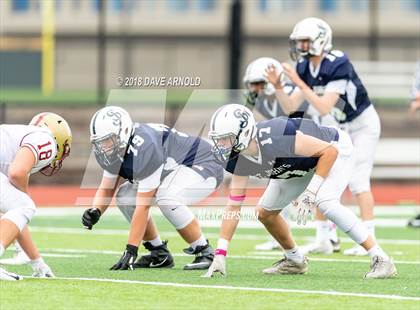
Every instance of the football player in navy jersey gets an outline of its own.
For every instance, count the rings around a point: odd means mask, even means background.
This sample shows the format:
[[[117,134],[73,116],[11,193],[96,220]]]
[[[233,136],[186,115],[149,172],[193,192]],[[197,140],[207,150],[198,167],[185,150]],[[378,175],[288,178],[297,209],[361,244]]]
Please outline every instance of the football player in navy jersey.
[[[281,116],[286,116],[292,118],[299,117],[314,118],[318,123],[322,122],[326,123],[327,119],[332,119],[332,116],[329,115],[322,117],[319,114],[313,107],[306,102],[302,103],[298,110],[290,114],[285,113],[281,105],[276,97],[274,85],[267,80],[266,69],[273,67],[279,75],[283,70],[282,65],[275,59],[268,57],[262,57],[254,60],[247,66],[243,81],[247,91],[246,102],[246,106],[252,110],[256,118],[264,119],[269,119]],[[340,252],[340,243],[336,233],[335,226],[332,222],[328,222],[330,229],[330,236],[329,241],[333,246],[333,252]],[[280,249],[279,243],[272,238],[264,243],[255,245],[255,249],[263,251]],[[280,78],[284,85],[283,88],[287,94],[291,94],[295,87],[291,82],[282,81],[286,79]],[[282,213],[287,219],[287,208]],[[335,124],[335,120],[331,122]]]
[[[370,186],[370,180],[373,164],[374,153],[380,134],[380,120],[376,111],[369,98],[366,90],[353,67],[347,55],[340,51],[332,49],[332,32],[330,26],[323,20],[316,18],[307,18],[296,24],[290,37],[291,49],[291,57],[298,62],[295,69],[288,64],[283,64],[284,72],[298,88],[289,96],[283,91],[283,87],[274,68],[268,70],[268,78],[275,86],[277,96],[285,111],[290,112],[297,110],[305,99],[322,115],[332,114],[341,127],[349,133],[355,148],[356,158],[356,165],[348,186],[356,199],[361,211],[361,217],[364,224],[374,237],[374,228],[373,213],[374,201]],[[325,219],[318,216],[319,221],[317,227],[317,242],[308,251],[327,254],[332,253],[332,246],[328,239],[328,225]],[[356,246],[343,252],[346,255],[367,255],[366,251],[360,246]]]
[[[119,107],[110,106],[97,111],[92,118],[90,126],[91,138],[96,159],[104,171],[101,183],[96,193],[92,207],[83,212],[82,223],[86,228],[91,229],[108,207],[112,198],[115,194],[117,206],[131,224],[126,250],[120,259],[111,269],[116,271],[137,268],[152,268],[171,267],[175,264],[166,244],[160,238],[156,227],[149,213],[150,206],[154,203],[158,205],[163,214],[190,246],[183,252],[196,256],[193,262],[184,266],[186,270],[208,269],[213,259],[213,250],[203,235],[198,222],[187,205],[203,200],[215,190],[223,179],[223,169],[213,157],[210,144],[198,137],[192,137],[161,124],[147,124],[133,123],[127,111]],[[140,241],[151,254],[143,256],[136,262],[138,248]],[[119,186],[120,178],[128,181]]]
[[[308,268],[307,261],[292,238],[288,225],[278,213],[292,201],[297,208],[297,223],[305,224],[308,216],[317,208],[357,243],[367,250],[372,259],[372,268],[364,277],[369,278],[388,278],[396,275],[396,269],[391,259],[380,247],[352,211],[340,204],[341,195],[348,183],[354,165],[353,148],[349,135],[342,130],[329,127],[319,126],[311,120],[305,119],[277,118],[256,123],[251,111],[242,105],[230,104],[220,108],[214,113],[210,123],[209,137],[213,140],[215,156],[225,163],[225,169],[233,174],[229,198],[224,214],[231,215],[223,218],[220,236],[212,265],[204,276],[211,277],[216,271],[226,275],[225,260],[228,247],[240,218],[234,215],[240,211],[242,203],[245,199],[247,183],[250,176],[269,179],[269,183],[256,208],[258,218],[264,225],[268,231],[281,245],[285,252],[285,257],[263,272],[269,274],[305,274]]]

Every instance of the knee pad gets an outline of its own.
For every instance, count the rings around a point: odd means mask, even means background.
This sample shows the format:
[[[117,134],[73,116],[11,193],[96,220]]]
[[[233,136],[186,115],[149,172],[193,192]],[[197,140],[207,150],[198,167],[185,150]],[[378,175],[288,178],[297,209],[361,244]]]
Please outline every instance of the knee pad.
[[[195,219],[194,215],[188,207],[180,203],[174,199],[164,198],[160,198],[157,203],[162,213],[175,228],[179,230],[185,227]]]
[[[6,219],[12,222],[18,227],[19,231],[22,231],[24,227],[28,224],[34,215],[36,211],[36,209],[35,205],[31,200],[31,204],[28,203],[28,205],[23,207],[16,208],[8,211],[0,218],[3,219],[1,220]]]

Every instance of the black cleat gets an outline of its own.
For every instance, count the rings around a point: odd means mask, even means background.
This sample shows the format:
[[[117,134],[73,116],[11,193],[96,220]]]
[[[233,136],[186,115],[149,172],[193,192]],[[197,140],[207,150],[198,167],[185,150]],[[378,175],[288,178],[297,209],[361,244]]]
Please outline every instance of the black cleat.
[[[187,254],[196,256],[192,263],[190,263],[184,266],[184,270],[205,270],[209,268],[213,261],[214,257],[213,249],[212,248],[208,242],[205,246],[197,246],[195,250],[191,247],[184,249],[183,251]]]
[[[141,256],[133,266],[136,268],[173,268],[174,264],[173,258],[167,247],[167,241],[165,241],[159,246],[155,247],[149,242],[143,243],[144,247],[151,252],[149,255],[145,255]]]
[[[408,227],[420,228],[420,214],[417,215],[417,216],[411,219],[410,220],[408,223]]]

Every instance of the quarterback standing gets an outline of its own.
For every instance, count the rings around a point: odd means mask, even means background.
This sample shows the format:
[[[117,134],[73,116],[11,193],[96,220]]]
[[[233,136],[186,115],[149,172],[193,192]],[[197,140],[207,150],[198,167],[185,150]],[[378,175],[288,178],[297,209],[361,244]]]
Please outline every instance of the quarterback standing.
[[[29,262],[34,272],[33,276],[40,277],[53,277],[54,275],[48,265],[44,262],[32,240],[27,226],[35,212],[36,208],[34,203],[27,193],[29,177],[32,173],[40,172],[46,175],[51,175],[55,173],[61,168],[63,160],[69,155],[72,139],[71,131],[66,121],[57,114],[47,112],[36,115],[28,125],[0,125],[0,212],[3,214],[0,219],[0,257],[4,254],[5,250],[13,241],[17,241],[29,257]],[[0,267],[0,280],[21,280],[21,276],[8,272]]]
[[[274,68],[267,70],[267,77],[277,90],[276,94],[285,111],[291,112],[296,111],[305,100],[322,115],[333,115],[341,128],[350,134],[355,150],[356,164],[349,183],[349,188],[355,197],[360,208],[362,221],[373,237],[375,235],[374,226],[374,200],[370,186],[370,180],[373,164],[374,153],[380,134],[380,119],[369,98],[366,90],[345,53],[337,50],[332,50],[332,32],[330,26],[323,20],[316,18],[307,18],[296,24],[290,36],[291,52],[292,59],[298,61],[295,69],[287,63],[283,64],[283,71],[287,76],[298,88],[289,97],[284,91],[282,84],[279,80],[279,75]],[[325,219],[318,214],[317,237],[317,243],[313,245],[309,252],[329,254],[333,251],[332,245],[329,241],[329,225]],[[344,255],[368,255],[367,251],[362,247],[357,245],[344,251]]]

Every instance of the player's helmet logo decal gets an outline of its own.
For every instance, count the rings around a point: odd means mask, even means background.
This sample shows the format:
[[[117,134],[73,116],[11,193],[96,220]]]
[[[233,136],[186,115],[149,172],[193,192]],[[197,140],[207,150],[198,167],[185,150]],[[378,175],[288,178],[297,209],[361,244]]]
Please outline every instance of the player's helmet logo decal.
[[[117,111],[110,110],[108,111],[107,112],[107,117],[108,115],[111,119],[112,117],[113,124],[116,126],[121,126],[121,113]]]
[[[250,116],[248,112],[240,109],[236,109],[233,114],[235,114],[233,115],[239,119],[241,119],[240,126],[241,129],[245,128],[248,124],[248,120]]]

